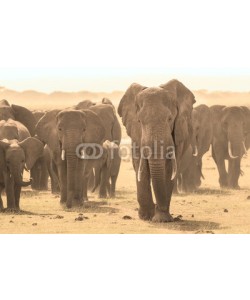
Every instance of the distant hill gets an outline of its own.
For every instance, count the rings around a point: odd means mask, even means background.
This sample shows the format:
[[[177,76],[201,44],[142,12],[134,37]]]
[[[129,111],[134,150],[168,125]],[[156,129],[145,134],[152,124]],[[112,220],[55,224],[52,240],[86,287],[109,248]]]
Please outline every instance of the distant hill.
[[[49,94],[35,91],[31,90],[20,92],[12,90],[2,87],[0,87],[0,99],[6,99],[11,103],[16,104],[23,105],[31,109],[44,109],[61,108],[68,107],[86,99],[96,101],[100,101],[104,97],[108,98],[117,106],[125,91],[114,91],[110,93],[104,92],[92,92],[88,91],[70,92],[55,91],[55,92]],[[215,91],[199,90],[197,91],[192,91],[195,95],[197,103],[196,105],[203,103],[209,106],[217,104],[230,105],[243,105],[250,106],[250,92],[241,92],[219,91]]]
[[[193,91],[194,94],[196,98],[197,104],[198,106],[201,102],[209,106],[216,105],[216,104],[229,105],[249,106],[250,108],[250,92],[241,92],[221,91],[215,91],[200,90],[196,91]]]

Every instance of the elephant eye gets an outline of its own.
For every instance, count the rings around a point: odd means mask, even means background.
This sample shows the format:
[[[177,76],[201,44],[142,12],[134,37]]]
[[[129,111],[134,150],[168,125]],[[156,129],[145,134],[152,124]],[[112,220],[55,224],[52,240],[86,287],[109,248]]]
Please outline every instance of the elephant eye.
[[[10,164],[10,161],[8,160],[5,162],[8,164]]]
[[[21,163],[24,163],[25,161],[26,160],[22,160]]]
[[[172,117],[170,115],[168,118],[168,122],[171,122],[172,121]]]

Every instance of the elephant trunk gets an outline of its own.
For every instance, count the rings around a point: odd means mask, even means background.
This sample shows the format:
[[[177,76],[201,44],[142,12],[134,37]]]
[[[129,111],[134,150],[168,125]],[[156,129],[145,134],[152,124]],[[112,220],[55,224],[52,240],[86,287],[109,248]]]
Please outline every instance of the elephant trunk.
[[[32,181],[32,179],[31,179],[28,181],[27,182],[23,181],[22,174],[22,173],[19,168],[15,168],[11,170],[10,175],[11,176],[13,176],[14,181],[16,185],[23,187],[27,187],[27,186],[31,185]]]
[[[230,158],[233,159],[237,159],[235,158],[242,157],[245,153],[246,155],[246,147],[245,147],[243,131],[239,126],[235,125],[235,127],[230,127],[228,131],[228,153]]]
[[[74,131],[69,131],[66,135],[64,140],[62,144],[62,151],[61,156],[62,160],[66,158],[67,168],[67,206],[70,207],[72,206],[72,202],[74,199],[79,200],[80,200],[81,195],[81,191],[82,181],[81,183],[82,176],[80,166],[81,168],[80,160],[77,156],[76,151],[78,145],[82,142],[80,138],[76,137],[76,132]]]
[[[75,198],[75,190],[76,180],[80,180],[77,177],[78,163],[78,159],[75,152],[75,147],[71,147],[73,148],[68,148],[64,151],[66,152],[65,157],[67,161],[67,191],[68,195],[67,197],[70,202]]]
[[[149,162],[149,167],[152,184],[157,204],[162,208],[160,209],[168,209],[168,207],[166,207],[167,192],[166,187],[166,160],[162,159],[150,159]]]

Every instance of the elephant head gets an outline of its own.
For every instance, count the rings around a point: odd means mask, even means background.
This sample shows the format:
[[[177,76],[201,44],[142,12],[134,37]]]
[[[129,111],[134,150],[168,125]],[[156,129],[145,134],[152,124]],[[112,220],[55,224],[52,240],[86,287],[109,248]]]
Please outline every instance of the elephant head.
[[[222,130],[224,134],[225,139],[227,140],[228,148],[228,154],[231,159],[237,159],[235,158],[242,157],[247,152],[245,144],[245,117],[243,109],[240,107],[232,106],[234,107],[224,107],[222,110],[222,115],[221,120]]]
[[[84,100],[80,102],[72,108],[76,109],[74,110],[90,109],[89,108],[96,105],[96,103],[95,103],[90,100]]]
[[[35,128],[36,122],[34,117],[31,111],[30,111],[24,107],[16,105],[11,105],[11,107],[7,100],[1,100],[0,103],[0,120],[5,120],[12,119],[18,121],[24,125],[25,126],[26,126],[29,131],[31,136],[35,136]]]
[[[2,120],[0,122],[0,137],[5,138],[9,140],[18,140],[19,138],[19,134],[18,129],[16,123],[16,122],[11,119],[8,119],[8,121]]]
[[[18,142],[15,140],[10,141],[6,139],[0,141],[0,148],[4,151],[5,161],[5,166],[9,175],[9,176],[13,177],[15,183],[20,186],[27,186],[31,184],[31,181],[25,182],[23,181],[22,177],[25,166],[29,170],[32,168],[38,158],[42,156],[44,147],[42,143],[38,140],[30,137],[21,142]]]

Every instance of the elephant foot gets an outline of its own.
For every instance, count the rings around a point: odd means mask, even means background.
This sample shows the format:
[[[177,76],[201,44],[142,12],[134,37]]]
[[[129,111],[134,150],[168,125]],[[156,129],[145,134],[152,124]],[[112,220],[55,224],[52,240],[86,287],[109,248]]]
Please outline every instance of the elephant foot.
[[[111,199],[116,198],[116,194],[115,193],[111,193],[113,194],[110,194],[110,198],[113,198]]]
[[[153,222],[158,223],[173,222],[174,220],[174,219],[169,212],[165,211],[162,211],[157,208],[156,208],[154,217],[152,219]]]
[[[143,220],[148,221],[152,220],[153,217],[155,213],[155,208],[154,206],[150,208],[148,208],[140,207],[138,213],[140,219]]]
[[[76,205],[80,206],[78,207],[83,207],[84,205],[84,203],[88,201],[88,198],[86,197],[84,197],[82,198],[76,202]]]
[[[219,180],[220,186],[222,189],[227,189],[228,187],[228,182],[225,180],[220,180],[222,179]]]
[[[228,188],[230,189],[239,190],[241,189],[239,185],[234,185],[230,186],[229,184]]]
[[[66,202],[66,208],[71,209],[72,207],[72,202]]]
[[[99,197],[101,199],[106,199],[107,198],[107,194],[99,194],[98,198]]]
[[[60,200],[60,205],[63,207],[67,206],[66,205],[66,201],[64,201]]]
[[[5,212],[10,213],[15,213],[20,212],[20,209],[14,208],[6,208]]]

